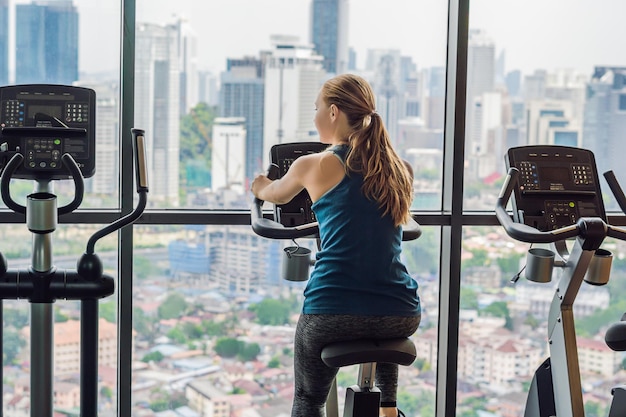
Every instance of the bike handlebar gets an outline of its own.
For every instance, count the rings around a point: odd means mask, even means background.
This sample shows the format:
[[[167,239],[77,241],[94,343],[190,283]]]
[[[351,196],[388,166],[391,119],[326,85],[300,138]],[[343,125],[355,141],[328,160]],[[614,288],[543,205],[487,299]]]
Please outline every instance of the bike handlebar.
[[[513,167],[509,169],[501,191],[498,197],[495,210],[497,218],[509,236],[516,240],[528,243],[551,243],[579,236],[584,236],[587,230],[585,218],[580,218],[576,224],[563,227],[550,231],[540,231],[530,226],[520,223],[514,222],[506,211],[506,207],[514,188],[517,183],[519,175],[519,170]],[[622,240],[626,240],[626,230],[621,228],[616,227],[603,222],[605,227],[606,236],[612,237]]]
[[[251,211],[251,225],[254,232],[263,237],[275,239],[293,239],[305,237],[314,237],[319,235],[319,226],[318,222],[314,222],[292,227],[287,227],[280,223],[269,219],[264,218],[262,211],[263,201],[255,197],[252,202]],[[421,236],[421,229],[419,225],[412,217],[409,222],[403,226],[402,232],[402,240],[405,241],[415,240]],[[272,163],[268,170],[267,177],[273,180],[278,177],[278,166]]]

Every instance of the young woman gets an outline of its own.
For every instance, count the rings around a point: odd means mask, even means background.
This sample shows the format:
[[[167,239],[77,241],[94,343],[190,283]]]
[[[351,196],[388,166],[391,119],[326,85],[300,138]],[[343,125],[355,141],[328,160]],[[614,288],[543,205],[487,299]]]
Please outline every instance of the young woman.
[[[281,179],[273,181],[262,175],[257,176],[251,186],[253,194],[260,199],[278,204],[287,203],[303,189],[308,190],[319,225],[321,247],[316,257],[316,263],[304,293],[305,299],[295,336],[295,394],[291,417],[322,417],[327,396],[337,369],[327,367],[320,358],[321,349],[329,343],[367,337],[374,338],[408,337],[415,332],[419,324],[421,311],[416,282],[409,275],[400,260],[402,225],[410,218],[409,209],[413,196],[412,175],[393,149],[381,118],[375,111],[375,97],[369,84],[360,76],[345,74],[329,79],[322,88],[316,101],[315,124],[322,142],[331,144],[326,151],[301,157],[295,160],[288,171]],[[387,417],[403,416],[396,406],[398,365],[379,363],[377,367],[376,383],[381,391],[381,414]]]

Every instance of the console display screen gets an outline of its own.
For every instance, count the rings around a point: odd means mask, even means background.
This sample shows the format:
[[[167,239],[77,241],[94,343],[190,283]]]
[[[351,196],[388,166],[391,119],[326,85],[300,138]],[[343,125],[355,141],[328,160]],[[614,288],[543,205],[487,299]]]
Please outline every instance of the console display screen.
[[[570,171],[569,167],[547,167],[543,166],[545,167],[540,167],[539,176],[542,181],[556,182],[561,183],[565,182],[570,181]]]

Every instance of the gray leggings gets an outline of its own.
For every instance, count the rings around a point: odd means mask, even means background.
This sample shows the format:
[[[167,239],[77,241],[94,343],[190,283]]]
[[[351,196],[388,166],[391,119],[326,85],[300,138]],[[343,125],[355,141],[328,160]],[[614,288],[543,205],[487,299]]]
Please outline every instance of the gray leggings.
[[[338,368],[331,368],[325,365],[320,357],[322,348],[332,342],[364,338],[383,338],[408,337],[416,331],[420,321],[420,316],[406,317],[384,316],[324,315],[314,315],[302,314],[299,319],[296,330],[294,348],[295,391],[291,417],[324,417],[324,407],[333,380],[338,372]],[[398,365],[393,364],[379,363],[376,369],[376,385],[381,391],[381,402],[395,402],[397,391]]]

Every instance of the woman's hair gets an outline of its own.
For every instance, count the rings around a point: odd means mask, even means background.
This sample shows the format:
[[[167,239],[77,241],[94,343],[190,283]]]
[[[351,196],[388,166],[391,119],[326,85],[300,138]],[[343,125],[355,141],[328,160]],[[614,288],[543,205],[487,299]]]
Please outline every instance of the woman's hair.
[[[410,215],[409,210],[413,197],[412,175],[392,147],[388,133],[379,114],[375,110],[375,97],[371,87],[364,78],[351,74],[343,74],[326,81],[321,91],[321,97],[327,105],[335,104],[347,117],[351,132],[348,139],[351,150],[346,159],[346,170],[362,174],[364,181],[362,189],[366,197],[377,202],[385,215],[389,214],[397,226],[406,222]]]

